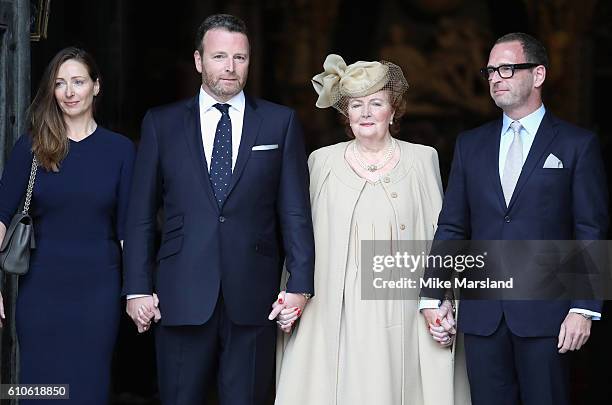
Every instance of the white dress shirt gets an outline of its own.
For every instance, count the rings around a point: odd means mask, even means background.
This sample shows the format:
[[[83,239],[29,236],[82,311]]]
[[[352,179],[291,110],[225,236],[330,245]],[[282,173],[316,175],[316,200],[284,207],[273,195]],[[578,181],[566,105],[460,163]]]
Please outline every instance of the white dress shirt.
[[[538,129],[546,111],[543,104],[537,110],[523,118],[517,120],[522,126],[520,136],[522,141],[523,149],[522,153],[523,159],[523,165],[526,160]],[[501,180],[503,177],[503,172],[508,152],[513,139],[514,134],[510,127],[510,125],[514,120],[503,113],[503,119],[500,137],[499,160],[499,175]]]
[[[217,124],[221,117],[221,112],[213,104],[220,103],[202,89],[204,88],[200,88],[199,99],[200,121],[202,139],[208,170],[210,169],[211,159],[214,145],[214,141]],[[242,91],[224,103],[230,105],[229,114],[232,126],[232,170],[234,169],[237,157],[241,139],[245,105],[245,99],[244,92]]]

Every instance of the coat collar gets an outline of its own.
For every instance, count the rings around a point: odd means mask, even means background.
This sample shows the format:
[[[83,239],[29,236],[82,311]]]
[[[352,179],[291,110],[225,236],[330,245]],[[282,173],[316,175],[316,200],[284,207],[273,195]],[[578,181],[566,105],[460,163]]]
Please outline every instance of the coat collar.
[[[245,104],[242,134],[236,163],[232,175],[231,181],[227,193],[228,198],[235,187],[243,172],[257,138],[260,128],[262,120],[261,116],[257,113],[257,104],[254,99],[245,96]]]
[[[199,105],[199,94],[188,100],[186,104],[186,112],[184,116],[184,134],[194,163],[196,174],[213,209],[218,212],[219,208],[213,193],[208,174],[208,166],[203,147],[201,131]]]
[[[501,118],[494,122],[490,130],[494,134],[486,133],[486,144],[484,148],[486,159],[486,172],[489,178],[489,182],[495,191],[501,210],[505,212],[506,210],[506,205],[503,193],[501,182],[499,175],[499,159],[500,141],[499,136],[503,123]]]

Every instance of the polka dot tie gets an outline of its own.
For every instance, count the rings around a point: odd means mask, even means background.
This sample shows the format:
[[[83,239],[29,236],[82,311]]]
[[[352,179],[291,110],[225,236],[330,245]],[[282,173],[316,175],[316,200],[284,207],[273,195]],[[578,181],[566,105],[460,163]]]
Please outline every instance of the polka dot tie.
[[[227,196],[227,191],[230,181],[232,173],[232,133],[231,120],[228,112],[230,105],[217,103],[213,106],[221,112],[221,117],[217,125],[215,136],[212,156],[211,160],[209,176],[219,208],[223,205]]]

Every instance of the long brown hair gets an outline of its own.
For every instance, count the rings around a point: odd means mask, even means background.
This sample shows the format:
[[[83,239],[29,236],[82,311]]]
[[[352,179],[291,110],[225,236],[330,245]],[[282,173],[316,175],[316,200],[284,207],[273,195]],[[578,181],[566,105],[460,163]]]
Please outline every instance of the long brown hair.
[[[33,101],[28,110],[29,129],[32,135],[33,152],[36,156],[40,165],[50,171],[59,171],[60,164],[67,154],[69,149],[69,141],[67,135],[67,130],[62,111],[55,98],[55,83],[60,66],[68,60],[76,60],[85,66],[91,79],[94,83],[100,80],[100,75],[98,67],[91,55],[82,49],[74,47],[67,47],[57,53],[46,68]],[[96,98],[95,97],[93,107],[95,111]]]

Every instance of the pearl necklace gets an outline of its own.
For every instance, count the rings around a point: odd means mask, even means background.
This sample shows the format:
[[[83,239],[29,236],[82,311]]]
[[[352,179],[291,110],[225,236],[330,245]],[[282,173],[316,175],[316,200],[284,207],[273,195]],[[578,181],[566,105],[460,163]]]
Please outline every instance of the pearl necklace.
[[[365,170],[370,172],[374,172],[383,168],[391,159],[394,153],[396,146],[396,142],[392,137],[390,142],[381,161],[375,163],[369,164],[364,161],[359,152],[356,145],[357,141],[353,141],[353,146],[352,151],[355,158],[358,164]]]

